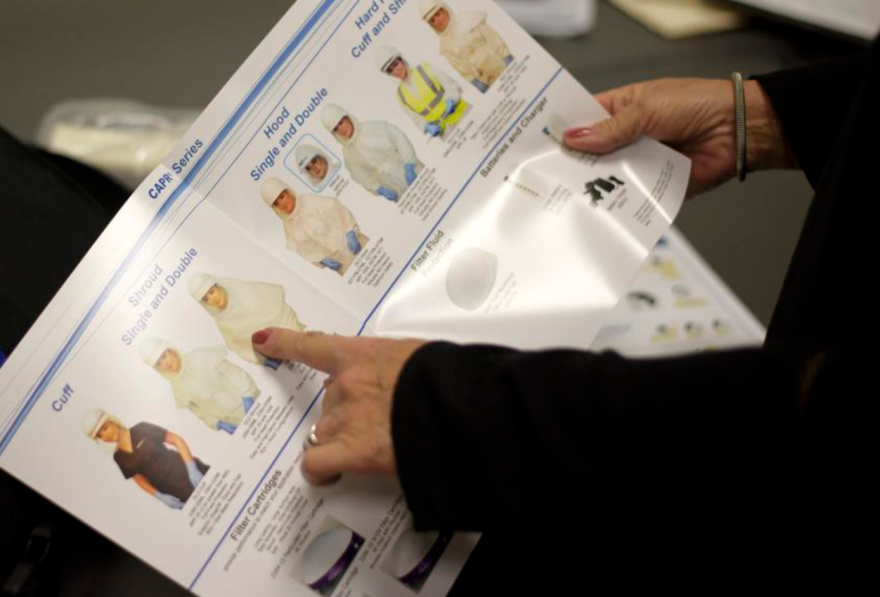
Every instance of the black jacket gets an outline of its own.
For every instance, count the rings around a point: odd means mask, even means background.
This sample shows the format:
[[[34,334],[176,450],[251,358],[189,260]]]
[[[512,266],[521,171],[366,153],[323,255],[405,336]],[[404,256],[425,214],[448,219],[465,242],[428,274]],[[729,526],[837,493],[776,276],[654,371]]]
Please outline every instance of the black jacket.
[[[756,592],[828,591],[841,595],[867,575],[873,504],[875,397],[872,372],[880,328],[869,285],[878,265],[872,241],[878,234],[880,59],[876,43],[871,52],[848,60],[757,77],[781,118],[787,139],[816,193],[763,348],[658,360],[629,360],[616,355],[563,350],[527,353],[498,347],[430,343],[408,361],[395,392],[392,429],[401,482],[418,528],[488,531],[452,593],[459,595],[515,592],[625,594]]]

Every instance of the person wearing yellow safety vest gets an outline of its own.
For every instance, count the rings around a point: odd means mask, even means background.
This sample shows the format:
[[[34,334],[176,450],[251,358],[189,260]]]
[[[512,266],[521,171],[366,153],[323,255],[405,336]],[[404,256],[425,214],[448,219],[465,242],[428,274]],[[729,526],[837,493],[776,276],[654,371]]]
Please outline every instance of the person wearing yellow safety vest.
[[[487,23],[487,16],[485,12],[477,11],[467,11],[456,14],[445,1],[434,0],[423,0],[420,4],[420,13],[423,20],[427,22],[440,38],[440,52],[460,75],[484,94],[514,60],[512,53],[496,30]]]
[[[398,50],[389,46],[382,46],[375,52],[376,63],[380,71],[400,81],[397,90],[398,101],[416,125],[429,135],[433,137],[439,136],[461,119],[467,109],[467,104],[461,98],[461,87],[441,70],[428,63],[424,62],[412,69]]]

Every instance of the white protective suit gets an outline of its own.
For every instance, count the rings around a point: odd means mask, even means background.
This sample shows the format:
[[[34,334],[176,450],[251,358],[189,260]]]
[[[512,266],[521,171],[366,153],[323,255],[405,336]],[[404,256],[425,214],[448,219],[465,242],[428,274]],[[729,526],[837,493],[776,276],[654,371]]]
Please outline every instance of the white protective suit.
[[[438,33],[440,40],[440,52],[460,75],[469,83],[476,79],[490,87],[498,79],[506,68],[505,59],[511,52],[497,31],[487,23],[487,16],[485,12],[477,11],[465,11],[456,15],[446,2],[437,2],[438,7],[446,9],[450,17],[449,24],[443,33]]]
[[[418,160],[414,148],[406,136],[398,127],[386,122],[373,122],[361,123],[352,115],[337,105],[331,104],[322,111],[322,121],[325,127],[343,147],[344,164],[351,174],[353,180],[376,196],[380,186],[393,191],[401,197],[409,186],[406,179],[405,165],[409,163],[415,164],[417,175],[423,170],[424,164]],[[337,124],[347,115],[355,128],[351,139],[347,140],[337,135],[334,131]]]
[[[285,301],[285,289],[280,285],[211,276],[203,273],[197,273],[190,279],[189,290],[191,295],[213,318],[228,348],[246,360],[258,365],[263,365],[264,358],[254,351],[251,339],[253,333],[266,328],[273,327],[288,329],[300,332],[306,330],[294,311]],[[201,301],[206,293],[215,285],[225,292],[228,302],[222,310]]]
[[[342,276],[357,256],[349,250],[347,236],[348,231],[354,231],[362,248],[367,245],[369,238],[361,233],[358,225],[353,215],[338,199],[316,195],[296,194],[282,181],[276,178],[269,178],[264,183],[262,189],[262,197],[282,221],[287,242],[287,248],[295,252],[314,265],[322,268],[327,267],[320,262],[328,258],[342,264],[337,273]],[[273,203],[284,189],[296,196],[296,205],[292,214],[287,214],[274,207]]]
[[[178,408],[190,410],[210,428],[217,431],[218,421],[238,426],[244,418],[245,414],[243,399],[249,397],[256,399],[261,393],[250,376],[242,369],[226,359],[228,353],[225,347],[211,347],[194,350],[184,355],[177,351],[180,356],[181,366],[177,373],[168,373],[155,369],[171,383],[173,394]],[[147,364],[154,368],[158,360],[157,353],[161,356],[165,349],[175,350],[162,340],[150,339],[142,347],[142,357]]]

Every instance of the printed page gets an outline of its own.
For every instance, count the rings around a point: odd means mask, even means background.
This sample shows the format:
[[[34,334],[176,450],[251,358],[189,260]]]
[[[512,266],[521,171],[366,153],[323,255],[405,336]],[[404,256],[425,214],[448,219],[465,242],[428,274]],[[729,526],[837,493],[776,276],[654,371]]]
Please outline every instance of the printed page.
[[[284,264],[382,335],[504,342],[521,347],[588,346],[631,277],[679,209],[687,182],[690,162],[682,156],[648,139],[605,158],[574,153],[562,148],[562,133],[571,126],[602,120],[606,111],[548,54],[491,1],[461,4],[353,0],[316,5],[315,11],[327,10],[308,33],[280,25],[271,38],[282,50],[256,88],[262,89],[216,158],[215,170],[207,175],[208,199]]]
[[[399,487],[388,481],[347,476],[334,488],[310,488],[299,474],[304,442],[320,411],[324,376],[301,366],[267,360],[251,349],[250,334],[267,326],[352,335],[405,335],[506,343],[523,347],[562,345],[587,347],[681,204],[690,167],[687,159],[648,139],[606,158],[575,154],[560,146],[567,127],[603,119],[605,112],[578,83],[492,3],[400,0],[299,0],[232,78],[166,160],[138,189],[0,370],[0,466],[196,594],[404,596],[446,594],[478,538],[470,534],[415,533]]]
[[[674,226],[662,238],[638,272],[618,306],[607,318],[604,326],[590,348],[595,351],[612,350],[631,357],[659,357],[730,348],[757,347],[763,344],[766,330],[748,309],[711,269]]]

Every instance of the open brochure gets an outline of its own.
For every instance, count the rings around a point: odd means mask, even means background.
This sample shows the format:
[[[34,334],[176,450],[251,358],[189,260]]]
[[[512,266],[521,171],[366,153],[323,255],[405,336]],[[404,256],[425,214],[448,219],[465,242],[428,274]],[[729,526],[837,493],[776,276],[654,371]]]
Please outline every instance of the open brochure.
[[[467,534],[415,534],[400,488],[393,481],[348,476],[331,488],[306,485],[299,470],[304,438],[319,415],[324,376],[299,364],[273,362],[252,351],[251,333],[268,326],[351,335],[413,336],[502,343],[527,348],[565,345],[586,348],[681,205],[689,174],[689,160],[648,139],[605,158],[568,152],[560,143],[566,127],[601,120],[607,114],[582,86],[496,6],[487,1],[300,0],[261,43],[167,158],[138,188],[0,371],[0,466],[184,586],[201,595],[445,595],[478,538]]]

